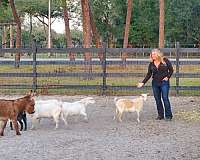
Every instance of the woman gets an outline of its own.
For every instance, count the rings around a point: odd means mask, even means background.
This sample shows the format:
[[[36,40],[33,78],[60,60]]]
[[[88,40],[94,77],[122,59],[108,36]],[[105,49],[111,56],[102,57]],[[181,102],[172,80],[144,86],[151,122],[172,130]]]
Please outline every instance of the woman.
[[[157,107],[158,115],[157,120],[161,120],[165,118],[168,122],[169,121],[172,119],[173,115],[172,116],[171,106],[168,95],[169,93],[169,80],[173,72],[173,68],[171,63],[167,58],[163,57],[163,55],[159,49],[153,49],[150,55],[151,62],[150,63],[148,67],[148,72],[142,83],[138,83],[138,86],[139,88],[143,86],[151,77],[152,75],[152,86],[153,92]],[[163,101],[163,102],[162,104],[161,97]],[[163,104],[164,103],[164,107],[163,109]]]

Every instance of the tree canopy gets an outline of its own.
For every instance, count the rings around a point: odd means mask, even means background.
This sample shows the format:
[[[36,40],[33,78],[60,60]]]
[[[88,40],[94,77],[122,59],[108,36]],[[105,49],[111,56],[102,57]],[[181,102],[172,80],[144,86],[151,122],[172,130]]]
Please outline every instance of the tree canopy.
[[[178,41],[186,46],[192,44],[200,44],[200,0],[165,0],[165,46],[169,46]],[[158,45],[159,31],[159,0],[133,0],[131,22],[129,30],[129,43],[134,47],[155,47]],[[127,1],[121,0],[90,0],[89,3],[94,20],[102,41],[109,42],[109,37],[116,47],[122,47],[123,43],[124,27],[125,27],[127,6]],[[48,18],[48,0],[15,0],[16,8],[21,19],[22,26],[26,24],[24,20],[28,14],[37,18],[39,25],[35,25],[33,33],[43,44],[45,36],[42,32],[41,22],[45,22],[42,18]],[[8,1],[9,0],[1,0],[0,11],[0,23],[6,22],[10,22],[14,20],[12,14]],[[68,9],[70,17],[77,17],[78,23],[82,15],[80,1],[67,0]],[[63,16],[61,0],[52,0],[52,10],[51,14],[53,18],[63,18]],[[53,43],[64,44],[65,38],[60,34],[55,33]],[[28,38],[24,32],[28,29],[22,28],[22,41]],[[82,36],[77,37],[72,37],[73,41],[78,39],[79,42],[82,41]],[[73,35],[80,35],[81,30],[76,33],[73,32]]]

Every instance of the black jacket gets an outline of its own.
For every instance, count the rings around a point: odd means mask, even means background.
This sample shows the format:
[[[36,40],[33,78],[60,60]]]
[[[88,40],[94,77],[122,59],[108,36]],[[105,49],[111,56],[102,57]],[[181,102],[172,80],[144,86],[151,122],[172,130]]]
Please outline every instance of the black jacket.
[[[152,75],[153,80],[155,80],[159,82],[160,82],[166,77],[170,78],[173,73],[173,68],[171,62],[166,58],[165,58],[163,59],[165,63],[163,63],[161,62],[158,67],[158,69],[154,64],[154,62],[150,62],[150,63],[148,67],[148,72],[146,76],[142,82],[145,83],[151,78]]]

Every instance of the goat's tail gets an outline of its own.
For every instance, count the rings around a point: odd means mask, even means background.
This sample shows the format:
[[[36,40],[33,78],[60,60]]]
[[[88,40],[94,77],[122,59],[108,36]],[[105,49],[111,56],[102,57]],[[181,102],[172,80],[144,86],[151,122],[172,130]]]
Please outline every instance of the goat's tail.
[[[94,104],[95,101],[93,97],[87,97],[82,99],[78,102],[80,102],[84,104],[88,104],[88,102],[91,103],[93,102]]]

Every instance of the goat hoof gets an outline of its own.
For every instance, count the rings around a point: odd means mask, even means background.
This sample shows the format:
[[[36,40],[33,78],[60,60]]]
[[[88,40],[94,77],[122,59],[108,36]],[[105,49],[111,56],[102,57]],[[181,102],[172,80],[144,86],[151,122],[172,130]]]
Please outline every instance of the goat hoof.
[[[21,133],[16,133],[16,135],[21,135]]]
[[[35,127],[31,127],[30,130],[35,130]]]
[[[87,119],[86,117],[84,120],[85,123],[88,123],[89,121],[88,117]]]

